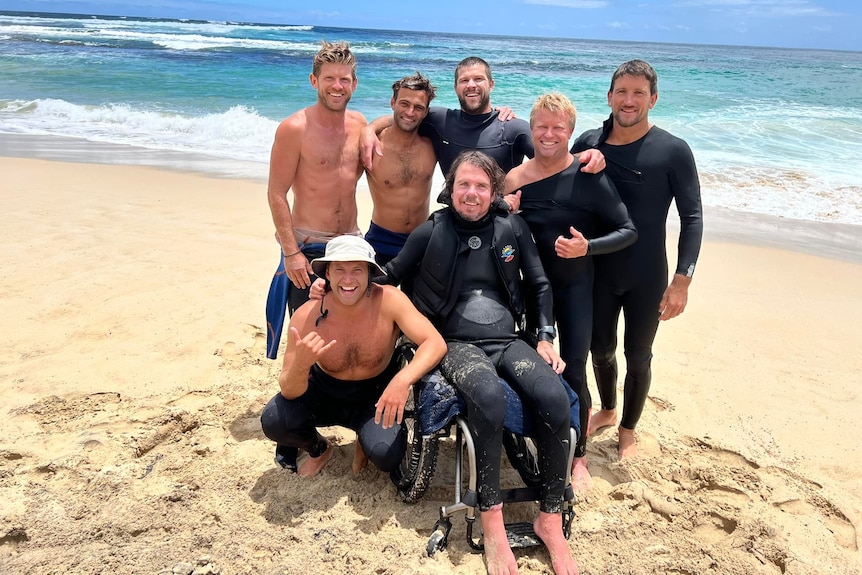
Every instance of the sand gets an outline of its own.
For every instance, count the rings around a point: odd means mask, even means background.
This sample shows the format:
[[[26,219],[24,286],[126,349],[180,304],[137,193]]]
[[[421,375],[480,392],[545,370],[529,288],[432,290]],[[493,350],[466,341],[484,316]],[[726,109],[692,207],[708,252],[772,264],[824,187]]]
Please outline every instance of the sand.
[[[400,502],[387,476],[369,468],[354,478],[350,471],[354,433],[337,427],[324,430],[340,447],[317,479],[300,478],[274,467],[273,446],[260,432],[259,412],[276,390],[280,363],[265,359],[264,301],[278,255],[262,183],[137,167],[68,163],[22,158],[1,158],[0,303],[2,402],[0,422],[0,572],[7,574],[89,573],[408,574],[484,574],[483,558],[467,546],[462,516],[456,516],[448,549],[429,559],[424,551],[440,505],[452,502],[453,447],[445,439],[431,491],[412,507]],[[708,234],[685,314],[661,326],[655,350],[653,389],[639,428],[643,457],[618,462],[614,430],[604,431],[588,445],[593,488],[579,500],[570,546],[584,574],[847,574],[861,572],[858,527],[862,522],[862,434],[859,427],[862,268],[851,245],[840,260],[773,247],[726,214],[712,222],[707,211]],[[516,552],[521,574],[551,574],[548,555],[542,548]],[[836,254],[818,244],[816,234],[804,243],[807,252]],[[363,228],[371,210],[365,189],[359,195]],[[513,517],[535,513],[533,503],[509,508]],[[858,228],[842,230],[858,240]]]

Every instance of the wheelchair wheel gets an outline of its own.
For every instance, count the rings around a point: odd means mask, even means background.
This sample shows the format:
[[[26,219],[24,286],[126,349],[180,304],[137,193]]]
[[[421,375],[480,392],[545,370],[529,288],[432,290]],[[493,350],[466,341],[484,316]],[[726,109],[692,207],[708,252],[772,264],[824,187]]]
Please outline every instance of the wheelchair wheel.
[[[505,430],[503,437],[503,444],[511,464],[518,473],[525,484],[529,487],[539,487],[541,483],[541,479],[539,471],[537,451],[535,445],[531,439]]]
[[[448,518],[443,518],[437,522],[427,544],[426,549],[427,555],[432,558],[436,553],[438,551],[444,550],[448,544],[448,537],[452,526]]]
[[[405,416],[405,424],[408,436],[405,456],[398,468],[392,472],[390,476],[397,489],[402,500],[406,503],[416,503],[427,491],[434,473],[438,451],[438,441],[436,436],[423,437],[418,420],[415,416],[415,403],[417,391],[408,400]]]

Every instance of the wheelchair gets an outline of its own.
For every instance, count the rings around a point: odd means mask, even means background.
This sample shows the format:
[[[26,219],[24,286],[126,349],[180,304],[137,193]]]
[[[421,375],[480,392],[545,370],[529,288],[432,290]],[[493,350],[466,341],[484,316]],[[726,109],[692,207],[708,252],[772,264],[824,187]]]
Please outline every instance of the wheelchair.
[[[414,386],[405,410],[404,421],[408,435],[407,451],[401,465],[390,475],[403,502],[411,504],[418,502],[428,490],[435,471],[440,439],[450,437],[454,428],[455,450],[454,503],[440,507],[439,515],[428,541],[426,550],[429,557],[447,547],[452,526],[452,517],[461,512],[465,513],[467,543],[475,551],[483,551],[482,537],[474,537],[474,526],[478,516],[477,465],[473,440],[464,415],[464,405],[453,386],[436,370],[424,377]],[[529,436],[532,430],[532,420],[526,414],[517,393],[501,378],[501,383],[506,393],[507,412],[504,424],[503,446],[509,460],[526,487],[501,489],[503,504],[535,501],[539,499],[540,478],[536,448]],[[572,418],[563,511],[563,534],[568,540],[575,515],[575,497],[571,482],[571,468],[579,432],[578,397],[561,378],[569,395]],[[506,523],[506,529],[510,547],[515,549],[539,546],[543,544],[534,532],[532,522]],[[398,345],[404,362],[412,359],[413,350],[409,341]],[[467,478],[463,477],[462,468],[466,457]]]

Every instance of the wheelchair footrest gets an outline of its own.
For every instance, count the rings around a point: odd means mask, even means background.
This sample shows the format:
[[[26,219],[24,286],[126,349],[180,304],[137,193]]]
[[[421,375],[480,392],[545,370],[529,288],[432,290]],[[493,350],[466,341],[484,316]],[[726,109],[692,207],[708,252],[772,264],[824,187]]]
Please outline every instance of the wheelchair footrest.
[[[544,545],[542,541],[535,533],[531,522],[519,522],[506,524],[507,537],[509,544],[512,549],[535,547]]]

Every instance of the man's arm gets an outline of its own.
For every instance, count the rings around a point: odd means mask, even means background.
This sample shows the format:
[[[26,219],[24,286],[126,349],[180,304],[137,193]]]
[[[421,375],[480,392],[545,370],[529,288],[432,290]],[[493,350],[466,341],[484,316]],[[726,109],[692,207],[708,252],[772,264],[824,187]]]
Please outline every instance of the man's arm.
[[[292,283],[299,288],[309,287],[309,276],[312,272],[309,262],[300,251],[293,227],[291,211],[287,198],[287,193],[293,184],[299,164],[305,127],[304,117],[295,114],[282,122],[276,131],[275,139],[271,151],[269,178],[267,193],[268,200],[277,237],[284,255],[284,263],[285,271]]]
[[[576,161],[583,165],[581,166],[580,171],[587,173],[598,173],[604,170],[606,166],[606,161],[602,152],[594,147],[583,151],[575,155]]]
[[[381,132],[387,128],[393,126],[393,116],[389,115],[377,118],[363,128],[360,137],[360,155],[362,163],[369,170],[373,168],[373,156],[383,156],[382,145],[378,137]]]
[[[670,284],[663,295],[659,308],[661,321],[671,319],[681,314],[687,305],[687,294],[694,272],[702,241],[703,227],[700,186],[693,154],[685,142],[680,139],[671,157],[673,167],[670,180],[675,201],[680,219],[680,232],[678,244],[678,257],[676,271]]]
[[[505,179],[504,192],[503,200],[508,204],[510,213],[517,213],[520,207],[521,191],[521,173],[523,172],[525,164],[522,164],[509,171]]]
[[[279,378],[279,384],[282,395],[288,399],[294,399],[304,394],[308,387],[309,370],[317,362],[318,358],[335,345],[336,339],[326,343],[314,330],[302,337],[294,322],[294,317],[298,321],[303,319],[308,315],[307,311],[302,314],[302,308],[292,317],[289,325],[288,342],[283,360],[283,366]]]
[[[527,288],[525,306],[533,308],[527,315],[536,321],[535,327],[539,329],[554,326],[552,291],[540,259],[537,248],[526,223],[518,215],[510,215],[518,243],[521,260],[520,264],[525,284]]]
[[[597,129],[584,131],[575,141],[570,150],[578,162],[585,165],[580,170],[589,173],[597,173],[601,171],[607,166],[603,154],[599,157],[593,154],[597,153],[602,154],[597,148],[601,140],[602,131]]]
[[[393,377],[376,404],[375,423],[382,423],[384,430],[402,422],[404,409],[411,386],[436,366],[446,353],[447,347],[443,339],[427,318],[420,313],[400,290],[388,286],[384,288],[384,307],[402,332],[418,346],[412,360]]]
[[[433,221],[427,220],[409,234],[404,246],[398,254],[383,267],[387,275],[385,281],[377,282],[397,286],[405,279],[417,273],[426,251],[433,229]]]

